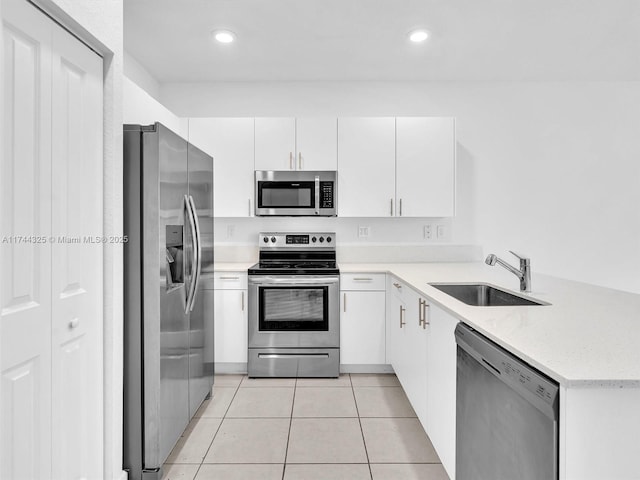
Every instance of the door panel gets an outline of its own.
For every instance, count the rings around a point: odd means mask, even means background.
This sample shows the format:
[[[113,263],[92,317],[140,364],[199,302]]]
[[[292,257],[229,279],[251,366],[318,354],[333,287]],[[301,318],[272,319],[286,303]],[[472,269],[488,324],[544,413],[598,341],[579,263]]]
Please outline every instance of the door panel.
[[[102,408],[102,258],[102,60],[60,27],[54,25],[52,67],[53,103],[52,180],[54,186],[52,208],[52,235],[56,239],[52,246],[52,322],[53,402],[53,478],[95,478],[102,474],[103,415]]]
[[[210,392],[213,380],[213,291],[205,287],[202,273],[198,284],[194,306],[190,313],[189,330],[189,419],[193,416],[204,399]],[[213,161],[211,157],[189,143],[188,147],[189,193],[193,197],[199,224],[201,248],[201,272],[212,271],[213,267],[213,215],[214,209],[213,200]]]
[[[51,246],[48,239],[51,234],[51,153],[51,28],[48,20],[26,2],[2,1],[4,91],[0,133],[2,149],[0,160],[0,256],[0,342],[1,401],[0,422],[0,478],[24,478],[45,479],[51,477],[51,292],[50,288],[51,266]]]
[[[144,317],[145,321],[144,352],[145,384],[145,450],[144,463],[146,467],[155,468],[160,467],[189,422],[189,333],[188,316],[185,312],[187,287],[192,279],[192,236],[185,216],[184,197],[188,192],[187,159],[187,141],[158,123],[158,135],[145,135],[144,153],[144,168],[150,175],[144,174],[144,220],[146,236],[150,240],[145,242],[145,275],[158,279],[158,283],[144,281]],[[166,281],[166,225],[183,225],[185,254],[185,285],[168,288]],[[153,246],[156,237],[160,241]]]
[[[213,157],[215,185],[214,194],[215,217],[247,217],[253,215],[254,179],[254,118],[191,118],[189,122],[189,141],[205,151]]]
[[[398,202],[402,201],[402,216],[411,217],[445,217],[454,215],[455,169],[455,127],[453,118],[425,117],[397,117],[396,122],[397,131],[396,136],[396,194]]]
[[[388,217],[394,215],[395,207],[395,119],[391,117],[373,117],[369,118],[338,118],[338,162],[340,166],[338,174],[338,215],[344,217]]]
[[[255,170],[295,170],[295,118],[255,118]]]

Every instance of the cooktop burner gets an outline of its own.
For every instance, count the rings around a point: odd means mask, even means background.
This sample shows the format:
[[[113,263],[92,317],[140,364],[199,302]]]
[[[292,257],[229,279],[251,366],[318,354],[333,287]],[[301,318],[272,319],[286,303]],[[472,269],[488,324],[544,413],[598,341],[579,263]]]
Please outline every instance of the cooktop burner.
[[[253,266],[248,270],[249,274],[326,275],[334,275],[339,274],[336,262],[335,233],[261,233],[259,237],[259,263]]]

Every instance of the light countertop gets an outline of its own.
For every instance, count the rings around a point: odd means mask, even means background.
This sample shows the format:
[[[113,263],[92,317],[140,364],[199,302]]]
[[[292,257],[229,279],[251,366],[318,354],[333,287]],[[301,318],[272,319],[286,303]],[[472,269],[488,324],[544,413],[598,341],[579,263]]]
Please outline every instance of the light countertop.
[[[486,282],[518,294],[519,282],[514,275],[499,267],[491,267],[481,262],[467,263],[388,263],[372,264],[339,263],[340,273],[391,273],[437,305],[567,387],[640,387],[640,295],[600,287],[538,274],[532,271],[532,292],[527,295],[552,304],[547,306],[479,307],[467,305],[429,285],[430,282]],[[244,263],[215,264],[215,271],[244,271],[251,265]]]

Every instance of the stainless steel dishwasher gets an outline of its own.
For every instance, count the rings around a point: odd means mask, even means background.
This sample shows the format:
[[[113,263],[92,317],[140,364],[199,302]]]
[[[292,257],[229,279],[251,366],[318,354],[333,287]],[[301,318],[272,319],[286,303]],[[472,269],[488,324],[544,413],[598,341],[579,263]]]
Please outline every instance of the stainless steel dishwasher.
[[[461,322],[456,328],[457,356],[456,457],[456,480],[558,480],[558,384]]]

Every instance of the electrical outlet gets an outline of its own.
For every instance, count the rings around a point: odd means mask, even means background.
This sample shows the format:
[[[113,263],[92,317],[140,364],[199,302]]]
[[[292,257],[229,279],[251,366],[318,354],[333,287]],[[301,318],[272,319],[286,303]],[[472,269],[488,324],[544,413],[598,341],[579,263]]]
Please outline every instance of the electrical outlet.
[[[436,235],[437,239],[445,239],[447,234],[447,226],[443,224],[439,224],[436,228]]]
[[[426,225],[424,225],[423,233],[424,235],[424,239],[429,240],[433,239],[432,238],[432,225],[428,224]]]
[[[227,238],[231,239],[234,235],[235,231],[235,225],[228,225],[227,228]]]
[[[370,233],[370,227],[368,226],[358,226],[358,237],[361,238],[368,238]]]

